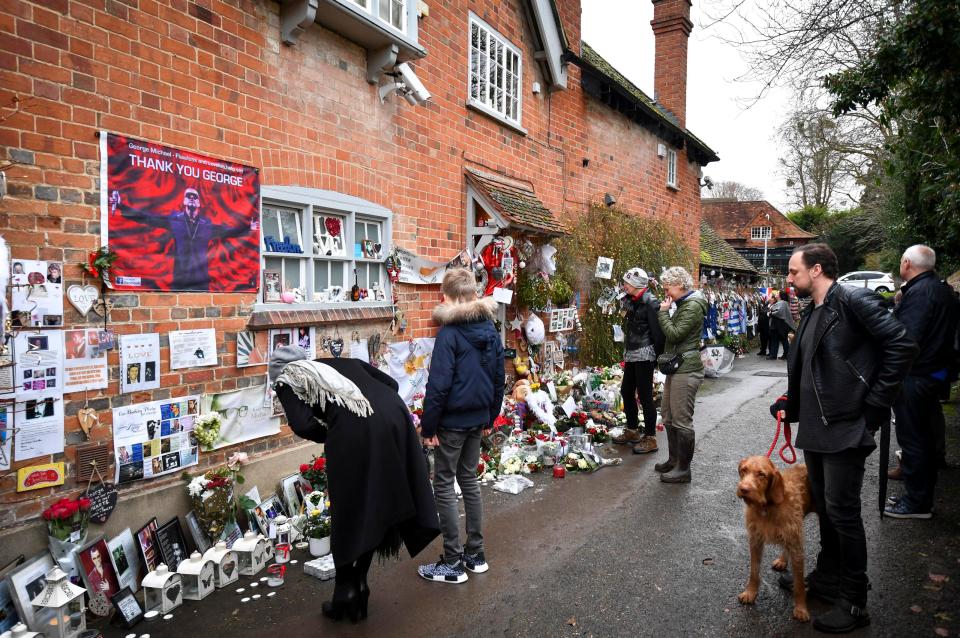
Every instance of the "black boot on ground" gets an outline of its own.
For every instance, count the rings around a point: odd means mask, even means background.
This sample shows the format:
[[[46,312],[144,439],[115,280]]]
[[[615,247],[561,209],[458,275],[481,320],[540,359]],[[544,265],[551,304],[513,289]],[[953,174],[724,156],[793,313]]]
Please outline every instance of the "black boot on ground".
[[[676,428],[668,426],[666,429],[668,444],[668,459],[663,462],[655,464],[654,468],[656,472],[661,473],[668,472],[676,466],[677,460],[677,447]]]
[[[677,466],[669,472],[661,474],[660,478],[661,482],[670,483],[689,483],[691,479],[690,465],[692,460],[695,444],[695,432],[692,430],[683,430],[675,428],[677,440]]]
[[[334,592],[331,600],[322,603],[322,614],[331,620],[338,621],[348,617],[355,624],[365,617],[365,600],[360,591],[359,571],[352,565],[348,565],[341,567],[337,567]]]
[[[813,626],[816,630],[826,633],[837,634],[848,633],[870,624],[870,618],[867,612],[862,606],[856,605],[845,599],[838,599],[830,610],[818,616],[813,619]]]

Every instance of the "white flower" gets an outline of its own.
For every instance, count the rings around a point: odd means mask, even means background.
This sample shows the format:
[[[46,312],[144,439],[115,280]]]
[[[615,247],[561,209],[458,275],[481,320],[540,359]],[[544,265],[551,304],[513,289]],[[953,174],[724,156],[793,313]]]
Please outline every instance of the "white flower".
[[[577,462],[578,468],[583,470],[588,468],[589,466],[587,462],[582,459]]]
[[[205,489],[207,481],[205,477],[201,475],[191,480],[187,487],[188,493],[191,497],[199,496]]]

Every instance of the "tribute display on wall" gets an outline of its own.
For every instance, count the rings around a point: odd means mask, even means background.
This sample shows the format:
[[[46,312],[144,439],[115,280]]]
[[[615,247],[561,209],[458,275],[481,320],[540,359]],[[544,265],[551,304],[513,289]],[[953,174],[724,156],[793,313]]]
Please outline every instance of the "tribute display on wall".
[[[398,282],[413,284],[437,284],[441,282],[445,273],[448,268],[469,266],[471,261],[465,250],[446,262],[436,262],[425,259],[406,249],[398,248],[396,254],[400,268]]]
[[[216,340],[216,331],[212,328],[204,329],[177,331],[169,332],[170,356],[170,369],[177,369],[210,366],[218,363]]]
[[[276,348],[288,345],[294,345],[298,346],[307,352],[308,358],[312,359],[316,358],[316,327],[294,327],[288,328],[273,329],[269,331],[268,354],[268,361],[270,356]]]
[[[64,344],[63,348],[64,356],[64,384],[63,391],[66,393],[87,390],[106,388],[109,380],[108,374],[107,355],[108,349],[101,347],[100,338],[101,331],[94,329],[76,329],[63,331]]]
[[[125,393],[143,390],[156,389],[160,387],[160,355],[159,334],[155,333],[120,335],[120,370],[121,392]]]
[[[267,389],[264,384],[224,393],[203,395],[204,413],[215,411],[220,413],[222,418],[219,434],[211,449],[216,449],[242,442],[279,433],[280,429],[280,420],[272,415],[272,404],[265,403],[264,398]]]
[[[236,342],[237,344],[236,363],[237,367],[247,367],[261,365],[266,365],[268,362],[268,331],[242,331],[237,334]]]
[[[48,331],[39,332],[20,331],[15,335],[14,348],[16,364],[16,397],[18,401],[40,398],[51,393],[63,394],[62,356],[63,338],[60,330]]]
[[[111,269],[113,287],[124,290],[256,292],[260,277],[260,239],[259,224],[260,190],[259,174],[254,168],[188,151],[102,131],[101,136],[101,243],[110,247],[119,257]]]
[[[61,453],[64,449],[64,420],[62,394],[51,392],[23,402],[23,412],[16,415],[17,434],[14,438],[14,458],[19,461]]]
[[[12,264],[11,283],[12,287],[11,298],[12,303],[11,308],[15,314],[15,324],[23,327],[50,326],[63,326],[63,303],[62,266],[61,262],[53,262],[30,260],[14,260]]]
[[[399,386],[398,393],[408,405],[412,403],[413,396],[425,392],[430,360],[435,342],[435,338],[420,338],[402,342],[389,344],[387,357],[388,365],[387,373],[397,381]]]
[[[191,436],[195,419],[199,412],[199,396],[188,396],[170,400],[162,400],[114,408],[113,415],[115,466],[115,482],[119,484],[179,471],[198,462],[198,449]]]
[[[13,438],[12,433],[14,426],[14,417],[13,402],[0,403],[0,470],[6,470],[10,469],[12,458],[12,444]]]

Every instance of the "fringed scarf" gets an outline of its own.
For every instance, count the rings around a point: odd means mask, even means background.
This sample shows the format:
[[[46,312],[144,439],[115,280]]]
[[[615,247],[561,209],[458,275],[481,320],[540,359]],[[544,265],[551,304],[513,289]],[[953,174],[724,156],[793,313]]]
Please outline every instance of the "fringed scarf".
[[[317,361],[305,360],[299,360],[288,363],[275,382],[286,384],[293,390],[297,397],[309,405],[318,405],[323,411],[328,401],[341,406],[360,417],[367,417],[373,414],[373,410],[367,398],[365,398],[355,383],[331,367]]]

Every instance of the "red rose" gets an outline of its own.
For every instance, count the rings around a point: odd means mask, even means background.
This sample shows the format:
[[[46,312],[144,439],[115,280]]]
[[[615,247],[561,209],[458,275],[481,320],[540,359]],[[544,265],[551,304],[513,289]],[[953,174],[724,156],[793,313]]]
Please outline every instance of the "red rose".
[[[91,503],[90,499],[82,496],[79,500],[79,505],[81,509],[85,511],[89,509]]]
[[[308,494],[314,491],[312,486],[308,485],[304,485],[303,488],[305,494]]]
[[[304,473],[308,471],[310,468],[310,466],[306,464],[300,464],[299,469],[300,473]]]
[[[482,462],[478,464],[477,471],[479,473],[483,473],[485,466]]]
[[[43,516],[44,520],[49,521],[52,519],[51,511],[52,510],[48,509],[42,513],[42,518]]]
[[[314,465],[314,469],[316,469],[320,471],[324,471],[325,467],[326,459],[322,457],[316,459],[316,461]]]

